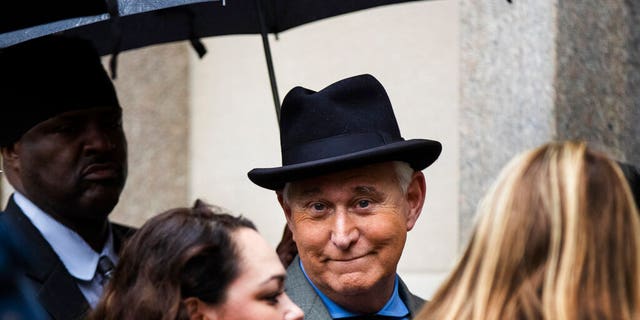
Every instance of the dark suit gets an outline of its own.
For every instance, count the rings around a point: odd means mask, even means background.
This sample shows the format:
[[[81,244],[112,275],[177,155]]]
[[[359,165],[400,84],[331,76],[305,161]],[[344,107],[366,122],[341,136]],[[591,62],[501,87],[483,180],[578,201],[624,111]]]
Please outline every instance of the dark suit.
[[[65,267],[51,247],[41,234],[17,205],[11,196],[5,211],[0,214],[0,227],[9,229],[20,238],[27,256],[27,264],[25,268],[25,273],[27,280],[34,290],[38,301],[51,319],[57,320],[78,319],[83,319],[89,310],[89,305],[77,284],[77,280],[69,274]],[[111,224],[114,235],[114,245],[117,252],[124,239],[132,233],[133,229],[121,225]]]
[[[285,282],[285,290],[290,299],[295,303],[305,312],[305,320],[326,320],[332,318],[321,299],[307,280],[300,266],[299,257],[296,257],[287,269],[287,278]],[[414,316],[425,302],[424,300],[412,294],[401,279],[399,279],[398,291],[402,300],[410,311],[409,319]]]

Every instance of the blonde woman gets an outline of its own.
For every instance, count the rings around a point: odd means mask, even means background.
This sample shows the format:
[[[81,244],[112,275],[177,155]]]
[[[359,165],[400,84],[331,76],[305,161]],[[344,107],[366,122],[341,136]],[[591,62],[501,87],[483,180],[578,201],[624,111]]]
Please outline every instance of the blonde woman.
[[[618,165],[602,154],[589,149],[584,143],[576,142],[547,144],[515,158],[503,170],[498,179],[479,206],[477,223],[470,242],[454,271],[415,319],[640,319],[640,222],[629,187]]]

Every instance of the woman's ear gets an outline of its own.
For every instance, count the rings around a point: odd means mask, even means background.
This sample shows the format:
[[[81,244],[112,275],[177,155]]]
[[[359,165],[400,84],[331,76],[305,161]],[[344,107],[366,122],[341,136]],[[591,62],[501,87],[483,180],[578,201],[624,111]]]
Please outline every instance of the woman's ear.
[[[189,319],[192,320],[217,320],[217,316],[214,309],[209,307],[203,302],[199,299],[194,297],[190,297],[182,301],[185,305]]]

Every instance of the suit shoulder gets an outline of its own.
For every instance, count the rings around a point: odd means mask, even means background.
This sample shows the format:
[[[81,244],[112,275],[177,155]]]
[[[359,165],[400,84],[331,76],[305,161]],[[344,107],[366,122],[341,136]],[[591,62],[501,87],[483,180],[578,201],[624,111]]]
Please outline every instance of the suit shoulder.
[[[411,293],[406,285],[403,280],[399,278],[399,294],[401,298],[405,303],[410,310],[411,314],[414,315],[418,312],[427,301],[418,296]]]
[[[122,224],[111,222],[112,230],[115,236],[116,235],[121,236],[125,238],[129,238],[132,235],[137,231],[137,228],[136,228]]]

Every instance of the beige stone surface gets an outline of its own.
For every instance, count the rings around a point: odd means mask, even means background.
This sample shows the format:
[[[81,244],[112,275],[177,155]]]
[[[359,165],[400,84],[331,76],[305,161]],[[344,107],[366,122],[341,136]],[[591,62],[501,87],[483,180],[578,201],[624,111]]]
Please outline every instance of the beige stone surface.
[[[129,146],[129,176],[119,203],[111,216],[112,220],[135,226],[141,225],[148,217],[172,207],[190,205],[188,198],[189,139],[189,98],[188,55],[192,53],[185,43],[165,45],[125,52],[118,57],[118,75],[115,84],[124,113],[124,126]],[[103,62],[108,65],[108,56]]]
[[[460,4],[461,44],[461,92],[459,125],[461,146],[460,161],[461,184],[459,193],[460,205],[460,225],[461,245],[465,244],[474,220],[476,205],[503,166],[516,154],[552,139],[555,131],[554,102],[555,35],[554,6],[553,1],[515,1],[510,5],[506,0],[496,1],[462,0]]]
[[[640,87],[640,54],[637,49],[640,42],[640,32],[636,31],[640,18],[638,11],[640,5],[637,1],[619,2],[608,2],[604,5],[597,0],[589,0],[580,2],[564,1],[558,2],[557,67],[555,82],[557,95],[555,100],[557,120],[557,134],[559,138],[570,139],[583,139],[608,152],[617,158],[638,165],[640,161],[640,105],[638,88]]]
[[[0,173],[0,205],[3,210],[4,208],[8,199],[10,195],[13,190],[11,187],[8,183],[3,173]]]
[[[637,164],[640,159],[640,94],[637,89],[640,85],[640,55],[637,49],[640,42],[640,33],[635,26],[640,22],[640,2],[562,1],[488,1],[463,0],[461,4],[461,95],[460,109],[461,159],[460,220],[462,244],[469,234],[476,205],[505,163],[518,153],[554,139],[580,139],[608,152],[618,159]]]

